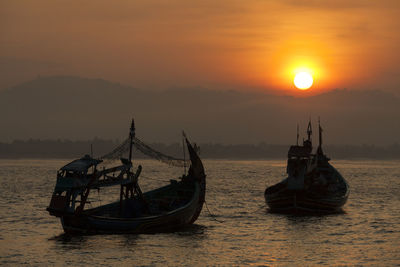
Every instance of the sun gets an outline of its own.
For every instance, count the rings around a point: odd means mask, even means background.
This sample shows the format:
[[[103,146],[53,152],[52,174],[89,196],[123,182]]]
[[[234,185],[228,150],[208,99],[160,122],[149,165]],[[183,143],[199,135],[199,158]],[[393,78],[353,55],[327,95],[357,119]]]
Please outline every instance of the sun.
[[[313,78],[311,74],[303,71],[296,74],[294,80],[294,84],[297,88],[301,90],[305,90],[309,89],[312,86],[313,82]]]

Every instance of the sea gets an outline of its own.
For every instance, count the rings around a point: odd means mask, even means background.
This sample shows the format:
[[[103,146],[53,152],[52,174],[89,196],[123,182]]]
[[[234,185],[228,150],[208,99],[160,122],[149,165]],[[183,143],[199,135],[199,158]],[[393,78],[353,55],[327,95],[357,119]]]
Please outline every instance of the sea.
[[[265,188],[280,181],[285,177],[286,160],[237,161],[233,160],[203,160],[207,176],[206,203],[197,221],[192,225],[173,233],[126,235],[100,235],[72,236],[64,234],[59,220],[46,212],[56,180],[56,171],[71,160],[36,160],[28,159],[8,160],[2,159],[0,165],[0,265],[7,266],[215,266],[400,266],[400,161],[331,160],[331,162],[348,181],[351,192],[341,214],[300,216],[273,214],[268,212],[263,195]],[[182,175],[184,168],[173,168],[153,160],[138,160],[133,163],[144,167],[139,182],[143,191],[159,187]],[[104,204],[119,197],[117,188],[91,192],[91,205]]]

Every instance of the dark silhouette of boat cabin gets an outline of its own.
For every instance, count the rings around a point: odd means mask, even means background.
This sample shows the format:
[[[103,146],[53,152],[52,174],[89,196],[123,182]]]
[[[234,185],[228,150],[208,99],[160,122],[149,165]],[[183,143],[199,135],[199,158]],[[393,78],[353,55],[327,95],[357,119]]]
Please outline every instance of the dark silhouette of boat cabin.
[[[297,132],[297,145],[291,146],[288,153],[287,170],[287,178],[275,185],[266,188],[264,195],[267,204],[271,212],[288,213],[333,213],[342,211],[342,207],[346,203],[349,193],[349,185],[339,172],[329,163],[329,158],[322,152],[322,129],[319,124],[319,145],[315,154],[312,154],[312,142],[311,137],[312,133],[311,120],[307,128],[308,139],[304,141],[302,146],[298,145],[299,134]]]
[[[132,172],[132,148],[135,138],[134,122],[132,122],[129,138],[129,159],[121,158],[121,165],[107,169],[98,170],[97,166],[102,160],[92,158],[88,155],[73,161],[60,169],[57,174],[57,182],[47,211],[52,215],[60,218],[65,233],[81,233],[85,234],[100,233],[150,233],[174,231],[186,225],[192,224],[198,218],[205,200],[206,178],[202,162],[185,135],[186,146],[189,152],[191,163],[186,174],[178,180],[170,180],[169,184],[160,188],[144,193],[139,188],[138,180],[142,167],[139,165],[136,171]],[[91,190],[109,186],[120,186],[120,192],[119,201],[100,206],[95,208],[85,209]]]

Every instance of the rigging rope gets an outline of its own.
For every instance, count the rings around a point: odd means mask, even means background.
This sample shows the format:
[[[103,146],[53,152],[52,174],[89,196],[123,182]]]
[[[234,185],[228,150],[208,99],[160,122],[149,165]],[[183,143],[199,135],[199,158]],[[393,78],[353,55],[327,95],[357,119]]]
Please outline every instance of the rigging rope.
[[[128,138],[125,140],[118,146],[113,150],[110,152],[100,157],[100,159],[105,160],[116,160],[121,158],[124,153],[128,151],[129,147],[130,139]]]
[[[164,154],[152,148],[148,145],[139,139],[135,137],[133,139],[133,146],[138,150],[151,158],[158,160],[171,166],[178,167],[183,167],[185,164],[185,160],[172,157]],[[125,139],[120,145],[110,152],[99,158],[105,160],[116,160],[121,158],[123,154],[129,151],[130,142],[130,138]]]

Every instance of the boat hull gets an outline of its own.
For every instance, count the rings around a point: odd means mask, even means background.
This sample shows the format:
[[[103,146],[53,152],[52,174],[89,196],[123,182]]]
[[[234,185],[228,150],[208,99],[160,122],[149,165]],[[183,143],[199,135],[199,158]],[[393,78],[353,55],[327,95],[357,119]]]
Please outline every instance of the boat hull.
[[[346,202],[348,197],[348,193],[342,196],[331,196],[333,197],[325,196],[314,196],[306,192],[285,190],[276,194],[269,194],[266,192],[264,196],[267,204],[271,212],[286,213],[332,213],[343,212],[342,208]]]
[[[183,206],[177,209],[157,215],[134,218],[129,218],[111,217],[86,214],[85,213],[77,215],[65,216],[61,217],[61,221],[63,228],[66,233],[79,234],[106,234],[111,233],[115,234],[122,233],[134,233],[132,234],[145,233],[170,232],[189,224],[193,223],[197,216],[196,212],[203,203],[201,200],[201,191],[200,186],[196,183],[196,190],[190,202]]]
[[[120,201],[87,210],[77,209],[71,211],[65,209],[65,201],[61,201],[67,196],[56,196],[47,209],[51,215],[59,217],[63,228],[66,233],[81,234],[108,234],[131,233],[135,234],[144,233],[148,233],[169,232],[174,231],[186,225],[194,223],[200,214],[205,201],[206,185],[206,176],[204,171],[204,167],[201,160],[187,139],[186,140],[191,162],[187,175],[182,176],[180,181],[171,180],[171,184],[145,193],[140,197],[128,198],[122,199],[122,185],[121,188],[121,197]],[[129,194],[125,192],[125,196]]]

